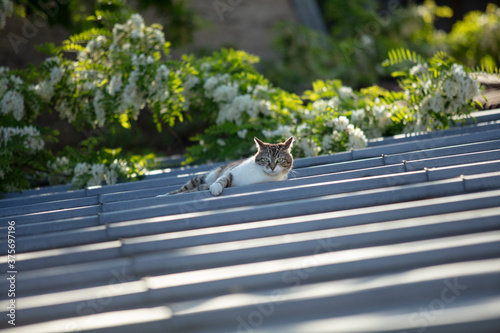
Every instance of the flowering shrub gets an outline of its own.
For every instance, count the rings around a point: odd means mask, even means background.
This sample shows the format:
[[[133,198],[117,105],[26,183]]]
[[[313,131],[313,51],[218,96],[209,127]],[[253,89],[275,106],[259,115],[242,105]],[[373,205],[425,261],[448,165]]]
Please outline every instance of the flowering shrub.
[[[19,190],[47,182],[54,184],[71,182],[75,187],[115,184],[119,179],[138,179],[154,156],[137,157],[124,154],[120,150],[101,147],[98,137],[90,137],[80,143],[77,148],[68,147],[55,154],[45,149],[45,143],[55,140],[56,132],[32,126],[40,112],[54,111],[78,129],[100,128],[118,125],[128,129],[141,112],[150,112],[159,130],[164,126],[172,126],[185,119],[198,119],[206,124],[205,129],[191,138],[196,144],[187,149],[187,163],[238,159],[248,154],[248,147],[254,135],[270,142],[283,140],[292,135],[296,140],[293,153],[297,157],[312,156],[365,147],[368,139],[408,131],[424,131],[445,128],[469,113],[473,106],[472,97],[479,92],[479,86],[464,68],[442,53],[427,61],[414,54],[400,51],[391,53],[388,64],[403,67],[393,74],[400,77],[401,92],[390,92],[375,86],[356,91],[337,80],[313,82],[313,88],[301,97],[274,86],[253,67],[259,59],[242,51],[225,49],[197,60],[194,56],[184,56],[182,62],[168,61],[169,47],[159,25],[146,26],[140,14],[133,14],[124,22],[92,29],[73,36],[60,47],[52,47],[53,54],[40,67],[16,72],[0,68],[0,145],[1,149],[0,176],[0,192]],[[75,52],[75,61],[64,57],[64,52]]]
[[[171,123],[182,116],[184,98],[181,92],[182,80],[176,67],[169,69],[161,60],[169,56],[169,44],[165,42],[163,33],[160,25],[146,26],[141,16],[135,13],[125,24],[114,24],[111,34],[108,29],[92,29],[90,33],[73,36],[66,44],[69,49],[76,51],[77,61],[72,61],[49,58],[45,64],[50,74],[49,78],[35,85],[35,92],[46,102],[52,101],[61,117],[74,124],[88,124],[92,126],[106,126],[118,121],[125,127],[130,127],[129,119],[137,119],[139,112],[147,106],[153,113],[156,119]],[[57,94],[53,95],[56,87]]]
[[[299,97],[272,86],[262,75],[257,73],[252,64],[258,61],[258,58],[241,51],[223,50],[210,56],[197,60],[191,59],[196,71],[196,76],[190,76],[186,82],[186,94],[191,110],[201,110],[201,117],[211,125],[205,130],[192,138],[200,144],[188,148],[188,162],[221,159],[235,159],[247,154],[248,144],[254,136],[263,136],[263,130],[274,129],[283,124],[289,124],[293,122],[293,113],[303,104]]]
[[[165,62],[169,52],[169,44],[165,42],[160,25],[146,26],[141,16],[135,13],[125,24],[116,24],[111,28],[96,28],[71,37],[62,47],[54,49],[55,55],[49,58],[38,68],[22,72],[23,78],[4,68],[0,68],[0,99],[2,123],[15,126],[4,129],[1,143],[6,167],[1,170],[17,169],[15,179],[29,179],[33,185],[37,182],[16,157],[20,154],[16,145],[9,144],[9,137],[20,136],[25,140],[40,136],[34,127],[25,125],[32,123],[41,111],[54,110],[78,129],[108,126],[117,123],[129,128],[131,119],[136,119],[141,110],[151,111],[158,125],[167,122],[172,126],[176,119],[182,119],[186,105],[182,92],[183,76],[190,74],[189,68],[183,69],[181,63]],[[38,163],[36,173],[50,175],[48,179],[51,183],[72,181],[75,186],[92,185],[115,183],[118,177],[125,178],[137,177],[146,162],[136,157],[124,164],[117,156],[109,157],[105,149],[97,149],[98,143],[90,139],[80,144],[80,149],[65,149],[58,158],[45,151],[44,158],[47,163]],[[0,192],[30,187],[29,181],[19,182],[10,183],[2,182]],[[76,61],[65,59],[62,52],[76,51]],[[38,149],[32,149],[28,151],[32,156]],[[39,146],[43,147],[43,140]]]
[[[391,51],[386,65],[399,65],[404,64],[405,68],[403,71],[396,71],[393,75],[400,78],[399,84],[404,93],[404,98],[399,101],[406,105],[399,114],[399,118],[406,126],[404,132],[417,132],[448,128],[450,124],[454,124],[468,116],[475,107],[473,98],[481,93],[479,83],[468,73],[468,69],[454,62],[453,58],[442,52],[438,53],[428,61],[423,60],[420,56],[405,50]]]

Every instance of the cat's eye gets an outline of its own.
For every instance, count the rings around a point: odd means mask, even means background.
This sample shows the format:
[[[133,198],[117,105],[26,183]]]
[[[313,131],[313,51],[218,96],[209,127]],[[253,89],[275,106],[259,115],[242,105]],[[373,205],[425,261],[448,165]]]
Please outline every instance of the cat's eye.
[[[282,163],[283,162],[283,158],[278,158],[277,161],[278,163]]]
[[[265,157],[263,158],[265,162],[269,162],[270,161],[269,158]]]

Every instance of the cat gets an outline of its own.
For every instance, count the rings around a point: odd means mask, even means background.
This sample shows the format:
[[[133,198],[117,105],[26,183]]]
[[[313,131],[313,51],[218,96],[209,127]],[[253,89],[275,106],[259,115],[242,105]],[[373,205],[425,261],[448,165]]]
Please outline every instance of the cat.
[[[266,143],[255,137],[253,138],[258,149],[257,153],[253,156],[249,158],[233,162],[216,168],[205,174],[194,177],[179,189],[168,193],[169,195],[199,191],[209,190],[213,196],[219,196],[222,192],[224,188],[229,187],[285,180],[293,166],[293,157],[291,153],[294,138],[290,137],[283,143],[272,144]]]

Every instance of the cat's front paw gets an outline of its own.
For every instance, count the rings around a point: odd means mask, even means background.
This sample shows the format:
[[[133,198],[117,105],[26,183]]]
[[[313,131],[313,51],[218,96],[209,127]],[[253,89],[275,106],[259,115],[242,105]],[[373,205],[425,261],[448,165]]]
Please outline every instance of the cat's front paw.
[[[217,196],[221,194],[223,189],[222,185],[220,183],[216,182],[217,183],[213,183],[210,187],[210,191],[213,196]]]

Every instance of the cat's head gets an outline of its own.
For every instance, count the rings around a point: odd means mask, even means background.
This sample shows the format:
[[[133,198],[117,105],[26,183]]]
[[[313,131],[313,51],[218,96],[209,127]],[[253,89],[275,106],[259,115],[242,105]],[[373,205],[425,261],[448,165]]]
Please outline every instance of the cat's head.
[[[254,136],[254,140],[258,149],[255,159],[256,164],[262,166],[264,171],[265,172],[270,175],[287,174],[291,170],[293,163],[293,158],[291,152],[293,141],[293,137],[288,138],[284,143],[271,144],[263,142]]]

